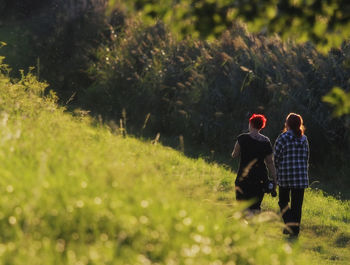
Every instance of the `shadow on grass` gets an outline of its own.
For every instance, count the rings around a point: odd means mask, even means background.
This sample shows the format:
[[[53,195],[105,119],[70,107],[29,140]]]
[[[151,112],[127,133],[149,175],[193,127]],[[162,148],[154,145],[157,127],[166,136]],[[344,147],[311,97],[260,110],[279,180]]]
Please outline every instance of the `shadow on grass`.
[[[342,232],[338,234],[336,238],[335,243],[336,246],[342,248],[346,248],[350,249],[350,233],[346,232]]]

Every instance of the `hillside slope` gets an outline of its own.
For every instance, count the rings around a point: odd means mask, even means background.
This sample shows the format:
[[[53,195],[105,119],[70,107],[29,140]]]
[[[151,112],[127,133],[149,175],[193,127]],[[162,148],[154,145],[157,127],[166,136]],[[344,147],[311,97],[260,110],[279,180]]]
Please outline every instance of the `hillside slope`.
[[[198,264],[331,264],[329,257],[344,265],[348,257],[350,209],[349,203],[325,197],[320,192],[308,191],[303,228],[305,233],[300,240],[303,248],[311,242],[306,253],[301,251],[299,245],[286,241],[281,234],[281,223],[275,207],[277,200],[268,198],[263,205],[267,211],[253,219],[245,220],[233,200],[233,173],[220,166],[207,164],[202,160],[192,160],[169,148],[127,137],[91,119],[82,111],[76,111],[72,116],[56,104],[54,94],[44,95],[45,84],[37,82],[31,74],[24,75],[20,81],[14,82],[8,78],[6,66],[0,63],[0,189],[0,260],[2,264]],[[331,245],[338,252],[331,258],[326,251],[331,251]],[[320,241],[329,236],[328,242]]]

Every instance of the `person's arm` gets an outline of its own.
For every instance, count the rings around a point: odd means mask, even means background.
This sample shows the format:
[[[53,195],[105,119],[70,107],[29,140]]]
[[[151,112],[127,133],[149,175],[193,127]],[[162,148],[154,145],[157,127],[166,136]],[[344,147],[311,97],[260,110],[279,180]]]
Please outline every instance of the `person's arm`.
[[[279,170],[278,169],[281,157],[283,146],[281,142],[281,137],[278,137],[275,143],[274,148],[274,155],[273,157],[275,169]]]
[[[234,159],[235,158],[239,156],[240,154],[240,146],[238,142],[239,141],[237,141],[234,147],[234,149],[231,155]]]
[[[307,157],[307,163],[309,164],[310,153],[310,149],[308,140],[306,137],[306,143]]]
[[[273,160],[273,154],[269,154],[271,155],[266,156],[264,160],[269,172],[270,178],[271,176],[274,184],[275,187],[277,185],[277,181],[276,172]]]

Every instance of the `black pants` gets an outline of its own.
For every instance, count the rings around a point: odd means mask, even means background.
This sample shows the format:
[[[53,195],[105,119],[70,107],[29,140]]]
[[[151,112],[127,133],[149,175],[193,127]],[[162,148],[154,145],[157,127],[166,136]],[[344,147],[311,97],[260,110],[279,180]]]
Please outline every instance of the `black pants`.
[[[297,236],[299,234],[301,218],[302,214],[302,207],[304,195],[304,189],[290,188],[279,187],[279,205],[282,215],[285,224],[292,230],[293,234]],[[291,203],[289,207],[289,202]]]
[[[254,185],[237,185],[236,183],[236,199],[237,201],[248,200],[252,200],[253,204],[248,207],[249,210],[254,210],[260,211],[261,209],[261,205],[264,195],[264,194],[260,187],[258,187]]]

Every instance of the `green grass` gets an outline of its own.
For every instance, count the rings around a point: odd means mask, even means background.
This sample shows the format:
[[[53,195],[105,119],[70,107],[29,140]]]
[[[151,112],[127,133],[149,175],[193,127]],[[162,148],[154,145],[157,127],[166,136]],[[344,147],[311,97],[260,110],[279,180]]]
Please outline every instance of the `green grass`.
[[[54,95],[44,96],[45,84],[37,82],[31,74],[22,77],[20,81],[14,82],[7,78],[3,64],[0,69],[0,191],[0,264],[7,264],[177,264],[227,264],[345,264],[349,259],[349,204],[324,195],[320,192],[308,190],[306,194],[301,239],[295,243],[287,241],[281,233],[282,224],[276,207],[278,201],[269,197],[264,201],[264,212],[252,219],[244,219],[240,211],[242,205],[235,204],[233,186],[235,174],[222,166],[207,163],[201,159],[189,159],[179,152],[169,148],[130,137],[125,137],[88,117],[81,111],[70,114],[56,104]]]
[[[349,201],[342,201],[330,196],[326,196],[322,191],[316,190],[308,189],[305,195],[304,201],[301,234],[299,241],[305,252],[312,256],[315,261],[315,264],[347,264],[350,259],[350,205]],[[267,199],[269,200],[265,200],[265,208],[277,212],[277,200]]]

